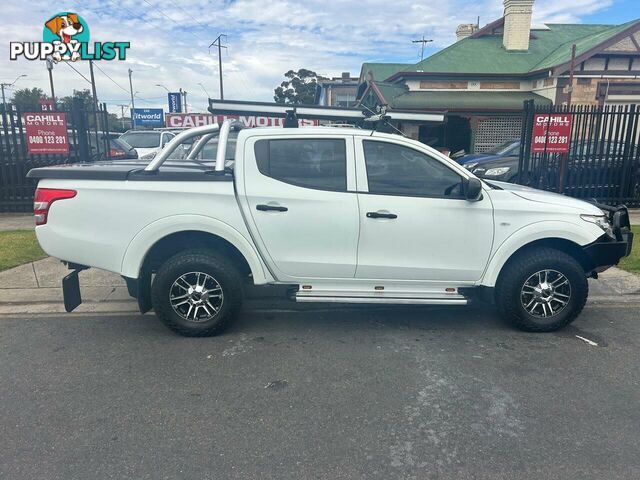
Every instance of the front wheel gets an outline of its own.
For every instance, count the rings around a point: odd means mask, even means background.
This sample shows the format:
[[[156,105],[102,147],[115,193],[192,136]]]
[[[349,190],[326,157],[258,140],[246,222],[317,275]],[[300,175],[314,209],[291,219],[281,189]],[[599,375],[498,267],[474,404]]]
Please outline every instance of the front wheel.
[[[219,332],[237,313],[241,305],[242,295],[241,279],[236,269],[225,259],[208,250],[189,250],[175,255],[165,262],[158,270],[152,285],[152,302],[156,314],[167,327],[183,336],[210,336]]]
[[[537,248],[520,254],[506,265],[496,285],[496,303],[504,318],[522,330],[536,332],[545,332],[557,330],[571,323],[580,313],[585,305],[588,294],[588,282],[584,271],[578,261],[564,252],[550,248]]]

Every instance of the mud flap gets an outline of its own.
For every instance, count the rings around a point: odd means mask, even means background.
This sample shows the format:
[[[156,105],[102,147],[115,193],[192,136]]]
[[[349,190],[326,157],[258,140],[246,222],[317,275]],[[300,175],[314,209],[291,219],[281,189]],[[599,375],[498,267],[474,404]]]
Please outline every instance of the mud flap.
[[[78,270],[75,270],[63,278],[62,283],[63,294],[65,310],[71,312],[82,303],[79,281]]]

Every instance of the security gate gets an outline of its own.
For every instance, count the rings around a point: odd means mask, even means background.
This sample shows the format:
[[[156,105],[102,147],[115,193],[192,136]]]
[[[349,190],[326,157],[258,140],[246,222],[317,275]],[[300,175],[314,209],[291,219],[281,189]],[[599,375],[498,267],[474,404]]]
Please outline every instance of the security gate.
[[[523,122],[519,163],[518,183],[542,189],[554,191],[583,199],[593,199],[606,204],[625,204],[630,207],[640,207],[640,108],[635,105],[613,106],[536,106],[532,100],[524,103]],[[569,115],[571,120],[567,139],[553,138],[550,134],[540,138],[533,121],[541,114],[551,116]],[[559,152],[557,146],[566,139],[568,147]]]
[[[0,105],[0,118],[2,123],[0,129],[0,212],[32,212],[34,194],[36,182],[31,179],[27,179],[26,175],[30,169],[45,166],[72,163],[83,161],[95,161],[102,158],[109,148],[108,114],[104,103],[96,110],[87,110],[81,101],[75,101],[71,110],[56,110],[66,113],[69,145],[69,153],[65,155],[59,154],[28,154],[22,111],[14,107]]]

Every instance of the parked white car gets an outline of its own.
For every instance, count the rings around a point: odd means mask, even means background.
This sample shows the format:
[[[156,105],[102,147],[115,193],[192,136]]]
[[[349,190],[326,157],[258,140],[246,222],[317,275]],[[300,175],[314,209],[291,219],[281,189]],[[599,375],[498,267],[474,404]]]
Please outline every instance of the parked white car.
[[[129,130],[119,137],[133,147],[137,152],[140,159],[150,159],[154,157],[171,139],[175,137],[175,133],[167,131],[141,130]]]
[[[510,184],[481,181],[463,167],[426,145],[401,136],[348,128],[322,127],[241,129],[237,135],[233,170],[224,166],[231,122],[222,124],[215,162],[193,160],[219,127],[206,125],[182,133],[149,163],[73,165],[37,168],[28,175],[39,180],[35,201],[36,235],[45,252],[66,262],[73,271],[63,282],[67,311],[81,303],[76,271],[90,266],[116,272],[126,279],[131,295],[137,298],[142,313],[153,308],[162,321],[177,333],[195,336],[213,335],[239,311],[244,283],[292,285],[291,298],[300,302],[316,302],[461,305],[480,299],[494,301],[504,317],[526,331],[551,331],[567,325],[581,313],[588,295],[588,279],[629,253],[633,239],[626,207],[607,209],[564,196]],[[186,160],[166,161],[181,141],[201,136]]]

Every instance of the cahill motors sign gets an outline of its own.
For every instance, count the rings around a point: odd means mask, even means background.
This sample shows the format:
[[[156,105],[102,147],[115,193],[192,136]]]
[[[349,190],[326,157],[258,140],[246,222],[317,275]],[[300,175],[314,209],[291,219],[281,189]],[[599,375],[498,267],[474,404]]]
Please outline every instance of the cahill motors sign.
[[[43,36],[43,42],[10,42],[10,60],[16,60],[21,57],[31,60],[44,60],[50,57],[56,62],[63,61],[92,60],[125,60],[127,50],[130,46],[130,42],[113,41],[89,43],[89,27],[83,18],[76,13],[66,12],[60,12],[50,18],[44,23]]]
[[[67,155],[69,152],[69,144],[66,118],[66,114],[61,112],[27,112],[23,114],[23,122],[25,129],[25,136],[28,153],[32,155],[37,154],[58,154]]]

